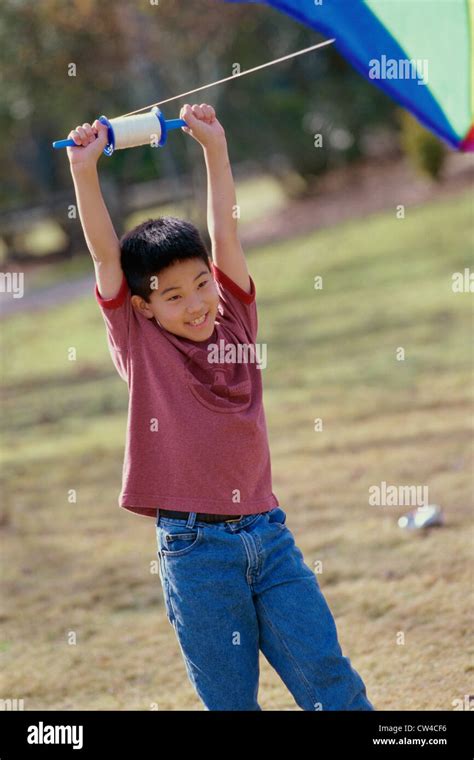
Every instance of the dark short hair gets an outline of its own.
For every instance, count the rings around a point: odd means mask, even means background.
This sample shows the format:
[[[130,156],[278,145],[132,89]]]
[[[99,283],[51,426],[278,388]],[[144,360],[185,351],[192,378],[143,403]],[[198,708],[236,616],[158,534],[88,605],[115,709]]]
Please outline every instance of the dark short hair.
[[[203,259],[210,271],[210,259],[205,245],[197,228],[192,223],[170,216],[153,219],[148,219],[123,235],[120,241],[121,265],[132,295],[138,295],[148,302],[153,291],[151,287],[151,277],[158,274],[166,268],[178,262],[195,258]]]

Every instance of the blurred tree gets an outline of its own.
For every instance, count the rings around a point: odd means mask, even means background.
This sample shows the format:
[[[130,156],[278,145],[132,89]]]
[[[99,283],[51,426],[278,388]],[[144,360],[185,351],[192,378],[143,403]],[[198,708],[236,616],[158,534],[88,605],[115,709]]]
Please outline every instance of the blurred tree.
[[[410,113],[403,109],[398,109],[398,115],[401,126],[401,143],[408,158],[412,164],[418,171],[436,181],[440,181],[443,167],[447,152],[444,145],[433,133],[429,131],[415,118]]]
[[[39,200],[54,189],[70,184],[67,162],[58,159],[51,147],[51,141],[78,124],[95,116],[98,102],[106,110],[109,104],[115,108],[119,97],[113,102],[110,94],[114,89],[115,74],[121,65],[120,38],[121,30],[108,6],[91,0],[72,0],[66,4],[57,0],[48,0],[35,4],[21,0],[3,0],[0,22],[0,82],[3,96],[0,108],[0,126],[4,137],[0,146],[0,157],[6,180],[1,190],[0,201],[5,204]]]

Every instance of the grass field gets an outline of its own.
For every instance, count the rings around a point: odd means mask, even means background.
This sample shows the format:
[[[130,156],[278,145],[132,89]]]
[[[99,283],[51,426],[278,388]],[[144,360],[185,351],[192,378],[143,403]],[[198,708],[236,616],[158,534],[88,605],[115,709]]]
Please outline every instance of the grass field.
[[[473,399],[472,294],[452,292],[452,274],[472,265],[472,202],[467,194],[424,207],[407,209],[404,221],[391,213],[366,218],[281,244],[248,252],[248,265],[256,284],[259,313],[259,342],[267,344],[268,366],[264,371],[265,405],[272,455],[273,487],[309,567],[321,560],[320,585],[336,618],[341,645],[366,682],[369,696],[378,709],[453,709],[453,701],[473,692],[472,650],[469,644],[472,602]],[[107,347],[103,322],[92,292],[89,297],[42,312],[12,317],[3,321],[3,508],[2,519],[3,573],[2,697],[24,699],[25,709],[203,709],[189,684],[174,632],[166,619],[158,575],[150,571],[156,558],[154,521],[119,509],[117,499],[120,488],[128,391],[114,370]],[[446,525],[427,534],[406,534],[397,527],[397,519],[407,508],[369,506],[367,489],[384,481],[397,485],[428,485],[430,501],[444,508]],[[284,684],[262,656],[259,701],[264,709],[298,710]],[[323,418],[323,432],[314,432],[314,418]],[[316,275],[323,276],[323,290],[313,289]],[[405,361],[396,361],[397,347],[405,348]],[[69,347],[76,348],[77,361],[68,360]],[[70,489],[77,491],[77,503],[69,502]]]

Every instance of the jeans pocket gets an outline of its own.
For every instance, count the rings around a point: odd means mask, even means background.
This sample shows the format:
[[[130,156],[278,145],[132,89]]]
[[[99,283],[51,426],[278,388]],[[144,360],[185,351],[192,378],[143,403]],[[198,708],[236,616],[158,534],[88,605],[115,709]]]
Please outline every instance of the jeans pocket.
[[[268,518],[270,523],[275,525],[282,530],[287,530],[287,526],[285,524],[287,516],[284,510],[280,507],[274,507],[268,514]]]
[[[173,609],[171,605],[168,582],[166,575],[163,559],[162,553],[161,549],[158,550],[159,566],[159,571],[164,602],[166,615],[170,624],[173,625],[174,615]]]
[[[161,551],[164,557],[171,558],[186,555],[192,551],[201,541],[203,532],[201,527],[188,528],[175,525],[159,525],[158,530],[159,542]]]

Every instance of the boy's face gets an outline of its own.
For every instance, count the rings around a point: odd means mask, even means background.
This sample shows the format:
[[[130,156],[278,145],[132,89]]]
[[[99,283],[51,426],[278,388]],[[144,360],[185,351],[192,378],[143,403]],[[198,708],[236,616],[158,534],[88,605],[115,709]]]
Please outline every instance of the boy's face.
[[[146,303],[139,295],[132,296],[132,303],[137,310],[149,319],[154,318],[163,328],[176,335],[197,341],[204,341],[213,334],[219,301],[219,294],[212,274],[203,260],[197,258],[175,263],[168,267],[152,280],[152,286],[155,286],[150,297],[150,303]],[[205,315],[204,321],[195,327],[191,322]]]

